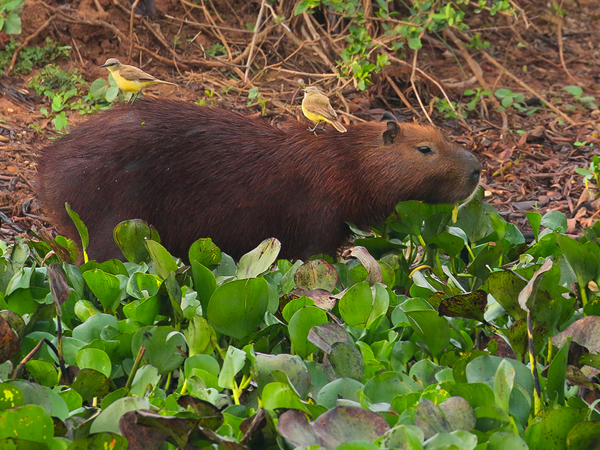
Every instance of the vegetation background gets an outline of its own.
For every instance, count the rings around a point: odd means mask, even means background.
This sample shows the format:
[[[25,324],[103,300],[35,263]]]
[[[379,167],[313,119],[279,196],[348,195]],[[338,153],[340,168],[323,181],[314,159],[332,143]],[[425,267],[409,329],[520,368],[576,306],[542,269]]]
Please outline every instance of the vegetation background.
[[[598,448],[597,379],[597,330],[600,252],[598,246],[599,120],[600,7],[596,1],[456,0],[155,1],[83,0],[79,2],[0,0],[0,115],[0,238],[0,317],[1,360],[0,437],[3,448],[153,448],[466,448]],[[345,124],[378,118],[387,110],[402,120],[434,123],[478,155],[485,167],[481,192],[453,216],[451,207],[403,203],[385,225],[359,240],[346,260],[277,261],[278,243],[272,239],[236,264],[207,239],[190,248],[189,266],[167,254],[144,223],[127,223],[118,230],[128,261],[73,266],[73,244],[44,230],[48,225],[34,200],[35,150],[94,113],[125,99],[99,66],[111,56],[181,86],[153,88],[146,95],[177,96],[204,106],[217,104],[278,121],[284,115],[300,118],[301,86],[314,83],[327,92]],[[36,239],[23,242],[31,228]]]

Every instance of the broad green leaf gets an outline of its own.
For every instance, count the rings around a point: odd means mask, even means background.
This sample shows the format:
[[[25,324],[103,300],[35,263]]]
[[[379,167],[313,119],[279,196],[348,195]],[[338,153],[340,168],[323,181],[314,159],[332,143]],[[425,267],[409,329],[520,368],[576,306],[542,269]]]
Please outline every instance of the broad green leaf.
[[[81,341],[88,343],[92,342],[95,339],[101,339],[101,333],[107,329],[112,329],[116,332],[118,329],[117,320],[114,316],[107,314],[99,313],[90,317],[82,324],[76,327],[73,331],[73,337]]]
[[[275,238],[265,239],[257,248],[242,256],[238,264],[237,278],[240,279],[254,278],[267,271],[276,260],[281,248],[281,243]]]
[[[557,211],[548,211],[542,218],[540,224],[551,229],[554,231],[559,232],[566,233],[567,229],[567,219],[564,213]]]
[[[95,433],[108,432],[117,434],[121,434],[119,426],[119,421],[124,414],[130,411],[141,409],[149,409],[150,405],[147,399],[135,397],[127,397],[117,400],[100,413],[100,415],[94,419],[90,429],[90,433]]]
[[[104,351],[94,348],[86,348],[79,351],[76,356],[77,366],[81,369],[90,368],[88,369],[93,369],[105,375],[107,378],[110,377],[112,368],[110,359]]]
[[[294,276],[294,279],[297,287],[308,291],[316,289],[323,289],[332,292],[337,283],[337,273],[334,266],[326,261],[318,259],[315,260],[311,260],[305,263],[298,268]]]
[[[188,344],[190,357],[199,354],[210,354],[213,350],[212,342],[216,342],[217,338],[214,330],[203,317],[196,315],[188,326],[183,332],[184,335]]]
[[[177,271],[178,267],[173,257],[162,245],[155,241],[146,239],[145,244],[151,259],[155,265],[156,274],[163,279],[166,279],[171,272]]]
[[[212,295],[207,308],[207,320],[216,330],[226,335],[239,339],[243,338],[255,330],[261,323],[267,309],[269,296],[267,281],[261,277],[252,279],[234,280],[223,284],[216,289]]]
[[[26,365],[27,370],[31,373],[35,381],[43,386],[49,387],[53,387],[57,385],[59,381],[58,377],[58,373],[53,364],[44,361],[34,360],[30,360]]]
[[[245,351],[229,345],[225,358],[223,362],[223,366],[219,375],[218,380],[219,384],[222,388],[233,389],[236,387],[235,378],[237,374],[244,366],[247,355]]]
[[[318,417],[312,425],[316,435],[323,441],[325,448],[333,448],[346,442],[359,440],[363,441],[372,442],[385,434],[390,428],[386,421],[379,415],[366,409],[358,407],[336,406]]]
[[[328,408],[333,408],[337,403],[337,399],[346,399],[358,402],[359,400],[358,392],[364,388],[364,385],[360,382],[353,379],[340,378],[327,384],[320,389],[317,395],[316,400],[318,404],[323,405]]]
[[[161,378],[156,368],[151,365],[145,365],[140,367],[136,373],[131,386],[131,395],[143,398],[156,387],[158,386]]]
[[[525,440],[530,450],[544,450],[552,448],[563,449],[567,449],[567,437],[572,429],[585,420],[586,411],[567,407],[549,410],[542,415],[541,421],[530,425],[525,431]],[[506,447],[497,447],[498,450]]]
[[[196,261],[198,263],[208,268],[212,268],[220,263],[222,259],[222,254],[220,250],[213,242],[210,238],[204,238],[198,240],[193,243],[189,250],[188,257],[190,262]]]
[[[420,386],[416,385],[413,380],[403,373],[388,371],[379,374],[368,380],[364,387],[364,393],[372,403],[390,403],[395,397],[412,393],[416,390],[422,390]]]
[[[157,294],[161,283],[157,276],[136,272],[129,279],[126,289],[127,294],[137,299],[147,299],[156,295]]]
[[[436,311],[427,309],[429,310],[418,310],[404,311],[408,318],[412,328],[419,337],[427,346],[433,356],[437,356],[450,342],[450,329],[447,319],[440,317]]]
[[[276,381],[271,373],[277,370],[283,371],[286,374],[289,381],[302,398],[305,398],[309,388],[310,382],[310,376],[308,371],[302,360],[299,356],[295,356],[283,354],[277,355],[272,355],[257,353],[254,362],[254,367],[257,375],[256,380],[259,390],[259,395],[265,385],[271,382]]]
[[[135,333],[131,342],[131,346],[132,354],[136,356],[142,345],[146,350],[143,358],[150,364],[157,368],[160,374],[166,374],[178,368],[183,361],[186,350],[186,344],[184,336],[180,332],[169,326],[152,326],[141,328]]]
[[[340,378],[348,378],[360,381],[363,379],[365,372],[365,365],[362,354],[353,343],[337,342],[332,345],[331,353],[327,354],[323,364],[325,369],[326,361],[331,367],[332,371],[327,371],[328,375],[333,372],[336,376],[330,376],[329,379]]]
[[[12,408],[23,405],[23,401],[24,397],[20,389],[16,386],[6,383],[0,383],[0,411],[7,409]]]
[[[75,379],[72,384],[72,388],[81,396],[83,401],[87,401],[95,397],[99,397],[107,394],[109,390],[109,380],[105,375],[93,369],[83,369],[76,373]]]
[[[114,275],[105,272],[99,269],[94,269],[82,273],[82,275],[90,289],[98,299],[102,305],[105,312],[109,312],[113,313],[117,308],[119,304],[121,294],[120,283],[119,279]]]
[[[204,314],[206,313],[210,299],[217,286],[216,278],[212,272],[205,266],[200,263],[196,260],[191,260],[192,276],[194,283],[194,288],[198,294],[198,298],[201,303]]]
[[[128,447],[128,443],[126,438],[114,433],[103,432],[94,434],[84,438],[77,438],[68,448],[68,450],[102,450],[106,449],[115,450],[126,450]]]
[[[155,230],[142,220],[138,219],[124,221],[118,224],[114,230],[113,234],[115,242],[120,249],[127,260],[131,262],[138,263],[149,259],[149,254],[146,245],[146,241],[151,239],[155,241],[160,242],[158,235]]]
[[[15,438],[20,437],[24,437],[28,440],[49,445],[53,437],[54,429],[52,418],[46,413],[42,407],[33,404],[29,404],[2,411],[0,411],[0,422],[2,425],[0,428],[0,439],[11,437]]]
[[[494,390],[496,401],[496,405],[502,408],[507,413],[509,413],[509,400],[514,385],[515,375],[515,369],[504,359],[499,365],[494,378]]]
[[[327,317],[325,312],[321,309],[314,306],[307,306],[297,311],[290,320],[288,327],[290,337],[294,352],[304,358],[318,349],[317,347],[308,341],[308,335],[311,328],[323,324],[327,322]]]
[[[302,402],[298,395],[288,384],[279,382],[272,382],[263,387],[262,396],[263,407],[268,410],[274,410],[280,408],[289,408],[302,410],[308,412],[307,407]]]

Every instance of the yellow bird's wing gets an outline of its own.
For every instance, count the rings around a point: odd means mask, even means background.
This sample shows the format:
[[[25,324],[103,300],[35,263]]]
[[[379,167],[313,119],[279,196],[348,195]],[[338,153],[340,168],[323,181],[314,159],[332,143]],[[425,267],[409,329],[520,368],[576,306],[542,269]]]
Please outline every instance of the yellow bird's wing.
[[[335,111],[332,107],[328,98],[321,94],[315,94],[308,97],[307,100],[308,104],[307,108],[313,113],[321,116],[329,121],[333,121],[337,120],[337,115]]]
[[[131,81],[150,82],[155,81],[159,81],[155,77],[145,72],[138,68],[131,66],[124,66],[120,69],[119,73],[124,79]]]

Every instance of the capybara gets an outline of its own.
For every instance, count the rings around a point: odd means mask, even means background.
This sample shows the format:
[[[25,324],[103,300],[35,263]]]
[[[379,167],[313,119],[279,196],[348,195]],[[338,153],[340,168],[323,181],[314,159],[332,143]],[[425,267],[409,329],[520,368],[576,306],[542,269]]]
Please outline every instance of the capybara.
[[[90,237],[88,251],[90,259],[124,258],[113,240],[113,229],[122,220],[137,218],[156,226],[164,246],[174,255],[186,258],[190,245],[199,238],[210,237],[225,252],[237,259],[267,238],[276,236],[282,243],[281,258],[304,258],[317,253],[335,255],[336,251],[351,235],[347,221],[364,228],[385,219],[400,201],[419,200],[431,203],[451,203],[468,198],[478,185],[481,167],[476,157],[460,146],[450,142],[435,128],[393,121],[362,123],[350,126],[344,135],[330,129],[315,135],[306,129],[308,122],[286,121],[280,129],[260,119],[214,107],[200,107],[180,101],[159,99],[139,101],[100,113],[77,127],[68,135],[42,150],[38,159],[38,188],[42,207],[65,236],[79,242],[78,234],[64,207],[67,201],[88,227]]]

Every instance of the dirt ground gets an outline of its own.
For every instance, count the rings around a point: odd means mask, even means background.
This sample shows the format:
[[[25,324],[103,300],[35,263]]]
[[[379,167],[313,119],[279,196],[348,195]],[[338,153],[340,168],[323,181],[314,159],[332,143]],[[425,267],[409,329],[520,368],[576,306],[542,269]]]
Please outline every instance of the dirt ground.
[[[100,66],[110,56],[138,66],[160,78],[177,83],[180,87],[160,86],[148,89],[147,95],[176,97],[195,102],[203,100],[259,116],[262,106],[247,99],[251,88],[258,87],[263,96],[267,120],[278,120],[285,115],[300,119],[301,83],[318,84],[330,97],[344,124],[362,120],[378,120],[385,110],[394,113],[399,120],[426,123],[428,114],[445,132],[477,155],[484,167],[482,181],[488,201],[497,208],[505,219],[527,231],[526,211],[562,211],[568,216],[569,233],[578,234],[597,219],[600,206],[593,189],[585,189],[583,177],[575,172],[577,168],[589,168],[593,155],[600,154],[600,111],[573,98],[562,87],[578,85],[600,105],[600,4],[595,0],[564,0],[559,5],[567,12],[563,18],[551,13],[547,0],[515,0],[520,19],[499,18],[492,23],[482,15],[469,17],[469,26],[492,44],[485,52],[465,47],[444,33],[439,39],[426,38],[417,56],[414,71],[412,51],[401,61],[391,58],[392,64],[374,76],[368,91],[359,91],[352,81],[335,76],[335,49],[344,44],[319,26],[318,17],[293,16],[295,2],[277,1],[273,9],[263,8],[264,26],[253,32],[261,7],[261,1],[217,0],[194,3],[187,0],[156,0],[154,17],[134,16],[130,29],[130,5],[124,0],[83,0],[64,3],[53,1],[27,1],[22,16],[23,28],[20,42],[38,32],[28,45],[37,46],[48,37],[72,47],[70,60],[56,62],[64,68],[78,68],[89,83],[108,74]],[[26,86],[39,69],[26,76],[0,76],[0,239],[10,241],[25,234],[32,227],[51,227],[35,199],[35,152],[58,136],[51,121],[40,116],[40,108],[50,106]],[[466,120],[447,119],[433,107],[433,100],[446,94],[453,100],[460,100],[464,90],[482,86],[482,79],[491,91],[504,88],[524,95],[529,114],[508,107],[504,117],[490,98],[479,104]],[[71,127],[91,117],[72,112],[67,114]],[[224,56],[209,56],[216,44],[221,45]],[[543,104],[542,99],[553,105],[555,111]],[[146,0],[139,5],[152,9]]]

